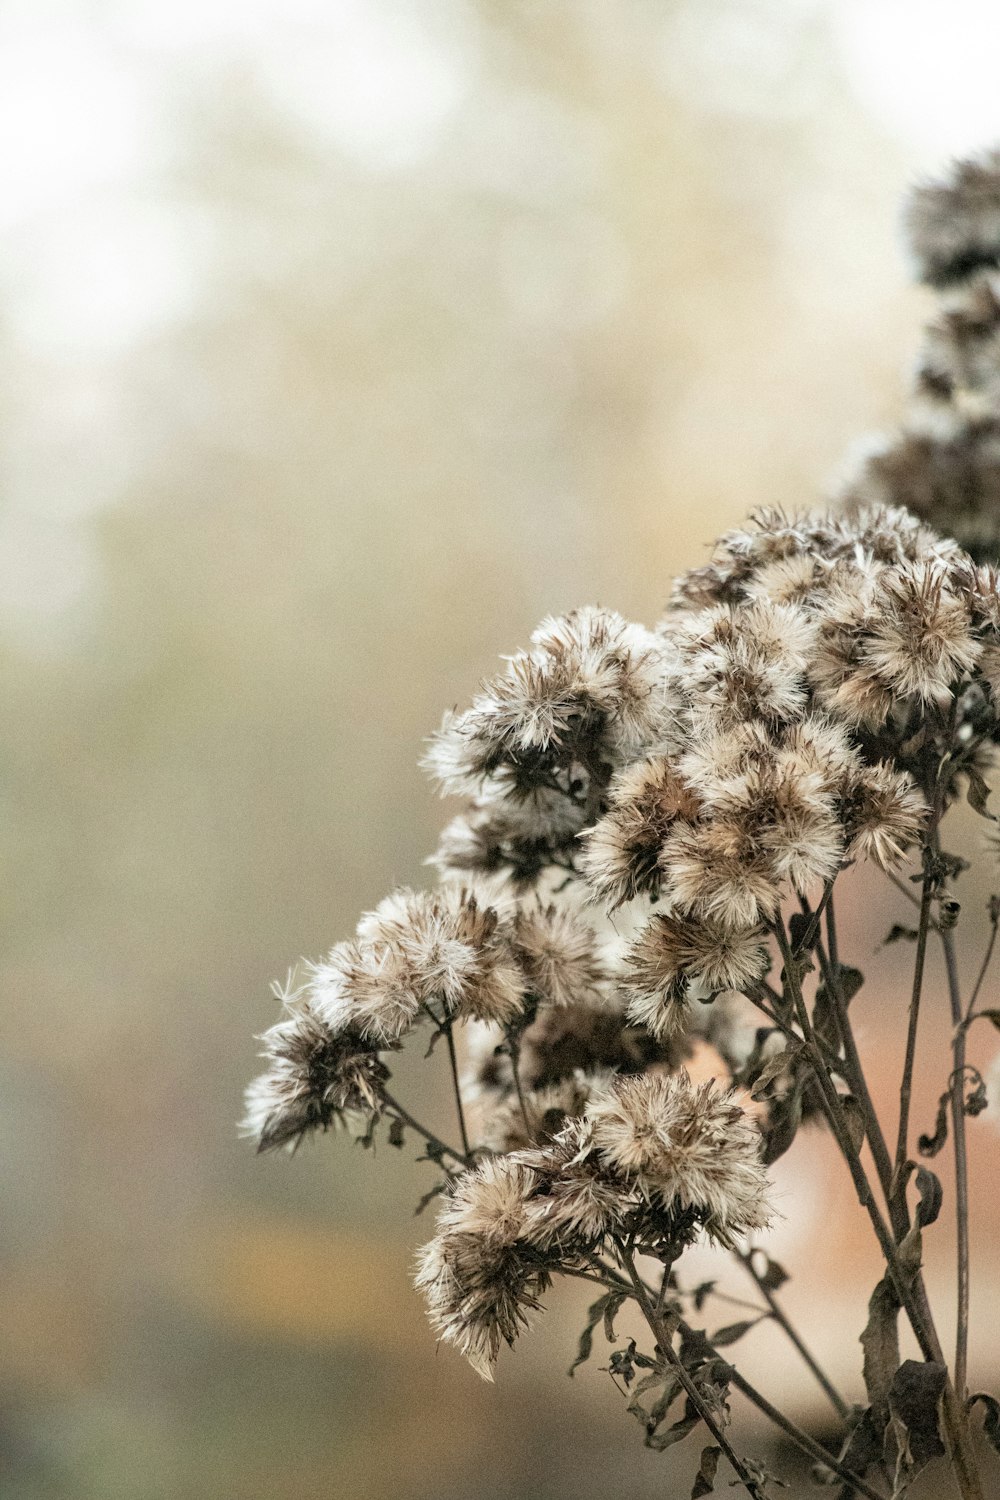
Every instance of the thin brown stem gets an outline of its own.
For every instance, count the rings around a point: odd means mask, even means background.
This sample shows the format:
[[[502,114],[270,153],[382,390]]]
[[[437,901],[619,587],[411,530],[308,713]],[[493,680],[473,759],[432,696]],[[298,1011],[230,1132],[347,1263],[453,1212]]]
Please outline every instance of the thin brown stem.
[[[748,1382],[734,1367],[730,1366],[730,1379],[733,1386],[737,1389],[765,1416],[780,1429],[812,1460],[832,1470],[854,1491],[866,1496],[868,1500],[885,1500],[884,1496],[844,1465],[777,1408]]]
[[[518,1041],[513,1038],[509,1040],[508,1047],[514,1084],[526,1133],[529,1139],[534,1139],[534,1127],[523,1089],[520,1074],[520,1049]]]
[[[884,875],[910,903],[919,908],[921,904],[921,897],[917,895],[910,885],[890,870],[883,870]],[[929,920],[931,928],[937,930],[939,925],[933,917]]]
[[[841,1418],[846,1418],[852,1409],[839,1393],[792,1324],[765,1279],[758,1272],[754,1263],[754,1251],[743,1252],[736,1250],[734,1256],[743,1265],[767,1303],[770,1315],[787,1336]]]
[[[992,960],[997,940],[1000,923],[1000,899],[993,897],[990,904],[991,931],[986,950],[977,978],[972,990],[963,1022],[963,1026],[968,1026],[973,1017],[976,1004]]]
[[[956,1349],[954,1372],[954,1385],[960,1403],[966,1396],[970,1301],[969,1194],[965,1106],[966,1030],[962,1023],[962,1006],[953,931],[942,928],[941,939],[944,954],[953,1030],[953,1069],[950,1087],[953,1143],[956,1175],[957,1300]]]
[[[449,1157],[463,1168],[468,1168],[474,1164],[470,1155],[457,1150],[444,1142],[435,1134],[417,1120],[387,1091],[383,1089],[382,1098],[389,1110],[398,1117],[401,1122],[419,1135],[433,1148],[434,1152]]]
[[[922,887],[919,922],[908,1018],[906,1047],[900,1089],[899,1119],[893,1173],[893,1196],[901,1200],[905,1190],[904,1168],[908,1156],[909,1126],[919,1013],[922,993],[933,886],[933,878],[929,858],[925,851],[925,872]]]
[[[452,1022],[448,1021],[444,1028],[447,1043],[453,1086],[457,1117],[462,1143],[462,1149],[467,1158],[470,1154],[470,1148],[464,1112],[459,1075],[456,1048],[454,1039]]]
[[[868,1143],[897,1238],[901,1238],[908,1226],[904,1216],[898,1221],[893,1209],[892,1180],[892,1163],[884,1133],[871,1095],[850,1018],[841,975],[838,937],[834,905],[832,897],[826,912],[828,959],[821,943],[818,948],[821,964],[825,964],[825,976],[829,996],[834,1009],[844,1050],[849,1081],[852,1091],[864,1110]]]
[[[819,1088],[823,1110],[852,1178],[858,1198],[868,1215],[881,1249],[900,1305],[904,1308],[925,1359],[941,1361],[941,1347],[931,1319],[914,1295],[911,1283],[900,1263],[897,1245],[879,1209],[865,1170],[844,1119],[840,1097],[827,1071],[811,1025],[796,973],[795,961],[780,915],[773,927],[784,959],[786,978],[806,1047]]]

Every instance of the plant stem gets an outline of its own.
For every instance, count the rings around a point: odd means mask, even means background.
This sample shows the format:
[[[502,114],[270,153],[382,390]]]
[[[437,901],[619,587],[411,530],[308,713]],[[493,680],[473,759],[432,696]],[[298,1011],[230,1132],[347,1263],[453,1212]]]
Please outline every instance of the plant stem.
[[[866,1496],[870,1500],[885,1500],[884,1496],[874,1489],[860,1476],[855,1474],[786,1416],[741,1376],[738,1370],[730,1365],[730,1381],[763,1414],[785,1433],[810,1458],[832,1470],[852,1489]],[[681,1324],[683,1330],[687,1325]]]
[[[449,1020],[446,1024],[445,1031],[452,1077],[457,1116],[463,1151],[467,1158],[470,1154],[470,1148],[464,1113],[459,1076],[456,1050],[453,1032],[453,1023]]]
[[[906,1048],[900,1090],[900,1106],[892,1189],[894,1198],[905,1203],[904,1168],[908,1155],[909,1121],[916,1050],[917,1030],[925,964],[933,884],[933,878],[929,855],[929,848],[925,848],[924,873],[908,1022]]]
[[[854,1034],[841,981],[839,950],[834,904],[831,898],[826,915],[829,958],[825,974],[828,992],[834,1008],[843,1045],[851,1089],[864,1109],[866,1121],[866,1135],[897,1239],[901,1238],[908,1227],[905,1216],[901,1217],[894,1211],[894,1198],[892,1192],[892,1164],[886,1141],[869,1088]],[[818,949],[822,965],[826,957],[821,943]]]
[[[994,896],[990,904],[991,931],[984,957],[966,1009],[963,1025],[967,1027],[972,1019],[978,998],[992,959],[997,940],[1000,923],[1000,901]]]
[[[960,1402],[966,1397],[970,1300],[969,1193],[964,1089],[967,1033],[962,1023],[962,1006],[953,931],[943,928],[940,935],[944,953],[953,1028],[953,1070],[951,1080],[951,1108],[956,1179],[957,1279],[957,1314],[954,1380],[956,1393]]]
[[[731,1382],[751,1404],[781,1430],[809,1457],[830,1467],[848,1484],[871,1500],[885,1500],[861,1478],[842,1464],[763,1396],[737,1369],[726,1361]],[[616,1270],[595,1256],[592,1263],[602,1271],[607,1279],[603,1284],[625,1292],[638,1302],[634,1281],[631,1286]],[[660,1308],[653,1307],[658,1326],[650,1325],[659,1344],[666,1331],[659,1326]],[[677,1329],[686,1336],[693,1336],[695,1330],[683,1319],[678,1319]],[[652,1290],[642,1282],[648,1302],[652,1305]],[[721,1359],[716,1350],[711,1349],[714,1356]]]
[[[534,1139],[534,1129],[524,1093],[520,1076],[520,1046],[517,1038],[509,1037],[508,1048],[511,1064],[511,1068],[519,1105],[528,1140]]]
[[[754,1251],[743,1252],[735,1250],[734,1255],[748,1272],[768,1305],[771,1315],[789,1339],[841,1418],[846,1419],[850,1412],[850,1407],[840,1394],[806,1345],[788,1318],[774,1294],[757,1271],[753,1261]]]
[[[880,1212],[862,1163],[852,1141],[843,1118],[840,1098],[828,1074],[811,1025],[796,973],[795,962],[780,914],[773,926],[785,965],[785,974],[815,1076],[819,1085],[825,1115],[848,1167],[860,1202],[867,1212],[881,1249],[900,1304],[905,1309],[925,1360],[942,1361],[940,1343],[927,1309],[920,1306],[900,1262],[896,1243]]]
[[[886,877],[909,902],[915,906],[919,907],[921,903],[921,898],[915,894],[908,884],[893,872],[889,870],[883,870]],[[933,916],[930,920],[930,926],[936,930],[939,926]]]
[[[634,1259],[623,1243],[618,1243],[618,1253],[632,1284],[636,1300],[664,1357],[673,1368],[692,1405],[704,1422],[749,1495],[755,1500],[767,1500],[764,1490],[732,1448],[716,1417],[673,1348],[672,1340],[663,1328],[636,1268]]]
[[[463,1168],[468,1168],[474,1164],[470,1155],[459,1151],[449,1146],[412,1116],[387,1090],[382,1089],[382,1098],[387,1107],[399,1118],[401,1122],[416,1132],[438,1152],[451,1158]]]

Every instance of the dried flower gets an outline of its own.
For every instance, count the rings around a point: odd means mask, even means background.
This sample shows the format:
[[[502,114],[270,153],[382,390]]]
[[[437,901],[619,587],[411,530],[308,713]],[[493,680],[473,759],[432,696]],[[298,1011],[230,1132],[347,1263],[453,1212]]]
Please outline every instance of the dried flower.
[[[540,1003],[565,1007],[572,1003],[598,1003],[607,979],[595,929],[578,911],[566,905],[536,903],[520,907],[513,917],[511,940],[513,952],[524,976],[529,991]]]
[[[441,1337],[459,1350],[479,1374],[489,1381],[502,1343],[512,1344],[533,1311],[539,1310],[538,1294],[547,1286],[549,1265],[537,1244],[527,1238],[530,1227],[527,1204],[537,1186],[537,1175],[512,1157],[496,1157],[461,1175],[440,1213],[436,1237],[420,1252],[415,1282],[426,1298],[429,1318]]]
[[[916,843],[927,822],[929,807],[909,774],[882,763],[858,768],[845,787],[843,813],[848,840],[847,855],[848,859],[871,859],[883,869],[889,869],[900,862],[909,848]]]
[[[316,1129],[327,1129],[349,1111],[376,1111],[379,1107],[381,1087],[390,1075],[376,1051],[355,1031],[334,1031],[314,1010],[307,997],[292,994],[285,999],[285,1016],[262,1036],[268,1069],[250,1084],[246,1092],[246,1115],[241,1129],[257,1142],[260,1151],[286,1145],[296,1145],[303,1135]]]
[[[654,1074],[616,1080],[606,1094],[590,1102],[585,1118],[592,1122],[594,1145],[611,1167],[635,1181],[645,1196],[699,1211],[709,1233],[726,1244],[747,1230],[765,1228],[772,1217],[767,1201],[768,1182],[760,1157],[760,1133],[728,1091],[722,1093],[710,1083],[694,1087],[685,1073],[669,1076]]]
[[[686,1026],[689,1019],[689,1000],[693,998],[707,1000],[724,991],[739,990],[754,986],[769,969],[769,957],[760,926],[736,931],[717,922],[655,914],[628,951],[625,990],[629,997],[628,1015],[633,1022],[646,1027],[654,1036],[667,1039]]]
[[[658,860],[666,835],[677,820],[688,820],[696,816],[701,802],[697,793],[675,766],[662,756],[653,756],[618,773],[608,790],[608,813],[584,833],[585,849],[579,866],[595,896],[603,899],[612,910],[643,893],[656,893],[662,879]]]

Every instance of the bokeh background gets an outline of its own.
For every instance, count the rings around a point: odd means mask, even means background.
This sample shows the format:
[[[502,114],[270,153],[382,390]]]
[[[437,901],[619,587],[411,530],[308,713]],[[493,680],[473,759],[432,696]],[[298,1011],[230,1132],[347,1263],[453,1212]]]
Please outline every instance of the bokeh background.
[[[564,1291],[489,1389],[434,1341],[409,1283],[410,1252],[430,1231],[410,1208],[432,1179],[406,1156],[324,1139],[289,1159],[257,1159],[234,1131],[259,1032],[274,1015],[268,984],[301,954],[319,955],[396,881],[418,882],[444,813],[416,768],[423,737],[546,612],[597,601],[652,623],[674,574],[755,504],[808,504],[823,496],[852,440],[896,418],[925,303],[908,284],[896,230],[899,196],[912,176],[1000,135],[1000,15],[982,0],[182,0],[1,0],[0,11],[0,861],[3,871],[0,1098],[0,1461],[8,1500],[459,1500],[564,1500],[687,1493],[697,1448],[652,1456],[596,1360],[566,1381],[585,1298]],[[861,1395],[856,1338],[878,1267],[841,1171],[820,1137],[806,1137],[778,1171],[787,1217],[772,1246],[798,1273],[786,1299],[853,1398]],[[871,954],[903,906],[890,888],[859,884],[853,898],[853,957],[874,976],[858,1007],[867,1055],[885,1078],[900,1054],[899,949]],[[996,1374],[995,1126],[972,1122],[977,1201],[974,1355],[979,1383]],[[824,1417],[807,1376],[765,1331],[739,1357],[820,1431]],[[406,1087],[428,1115],[446,1120],[444,1079],[405,1064]],[[945,1218],[930,1238],[931,1278],[948,1309],[951,1231]],[[989,873],[967,888],[967,963],[978,959]],[[928,1125],[943,1081],[931,1065],[918,1104]],[[940,985],[928,1010],[927,1047],[946,1033]],[[771,1441],[742,1414],[752,1451]]]

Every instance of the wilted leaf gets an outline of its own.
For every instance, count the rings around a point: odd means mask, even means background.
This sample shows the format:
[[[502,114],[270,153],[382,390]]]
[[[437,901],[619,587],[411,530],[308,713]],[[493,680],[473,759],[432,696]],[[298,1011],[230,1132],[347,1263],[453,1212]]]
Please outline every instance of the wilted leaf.
[[[414,1216],[420,1216],[431,1202],[437,1197],[441,1195],[447,1188],[447,1183],[444,1181],[440,1181],[420,1198],[414,1211]]]
[[[970,1413],[976,1403],[982,1404],[985,1409],[983,1428],[984,1435],[996,1451],[1000,1454],[1000,1404],[994,1396],[981,1392],[970,1396],[965,1406]]]
[[[608,1343],[613,1343],[616,1338],[614,1326],[614,1318],[627,1297],[627,1292],[612,1291],[605,1300],[605,1305],[603,1313],[603,1325],[605,1337]]]
[[[725,1326],[712,1335],[710,1342],[716,1348],[728,1346],[735,1343],[760,1322],[764,1319],[759,1317]],[[765,1318],[771,1314],[765,1314]]]
[[[397,1148],[402,1148],[405,1143],[404,1126],[402,1121],[397,1117],[393,1117],[390,1121],[387,1139],[390,1146]]]
[[[803,1080],[799,1080],[785,1096],[772,1102],[768,1121],[764,1131],[764,1146],[762,1158],[765,1165],[771,1165],[783,1155],[793,1143],[802,1119]]]
[[[888,1411],[888,1397],[891,1384],[900,1363],[898,1329],[898,1318],[900,1306],[894,1286],[888,1275],[878,1283],[869,1300],[868,1309],[868,1321],[860,1339],[863,1349],[863,1375],[870,1406],[877,1415],[875,1419],[883,1424]]]
[[[987,1108],[988,1100],[985,1081],[975,1068],[969,1068],[976,1081],[973,1087],[966,1096],[964,1102],[964,1112],[967,1116],[976,1117]]]
[[[854,1474],[865,1475],[868,1469],[882,1460],[884,1448],[883,1436],[884,1422],[880,1426],[873,1409],[869,1407],[860,1413],[839,1455],[840,1463]]]
[[[713,1292],[716,1285],[716,1280],[710,1280],[699,1284],[694,1290],[693,1295],[693,1301],[695,1310],[699,1312],[701,1311],[707,1298]]]
[[[790,1279],[789,1275],[781,1264],[769,1257],[763,1252],[754,1252],[763,1255],[766,1263],[766,1270],[758,1275],[758,1279],[762,1288],[772,1292],[776,1291]]]
[[[967,801],[977,813],[986,818],[996,821],[995,816],[987,809],[987,802],[991,793],[991,789],[980,771],[974,766],[970,766],[964,768],[968,777]]]
[[[761,1098],[771,1084],[788,1072],[790,1066],[800,1049],[799,1047],[790,1047],[777,1052],[763,1065],[753,1078],[751,1096],[755,1100]]]
[[[880,946],[884,947],[900,941],[915,941],[919,935],[917,929],[896,923],[890,929]]]
[[[794,912],[789,919],[789,933],[792,949],[795,953],[809,937],[814,927],[812,914]]]
[[[645,1441],[646,1446],[658,1452],[664,1451],[669,1447],[685,1438],[701,1420],[699,1413],[688,1399],[684,1416],[663,1431],[657,1432],[648,1432]]]
[[[649,1414],[641,1403],[641,1397],[655,1387],[662,1386],[664,1378],[661,1372],[657,1370],[641,1378],[632,1390],[626,1409],[630,1413],[638,1416],[641,1421],[646,1421]]]
[[[947,1379],[947,1368],[939,1362],[907,1360],[900,1365],[893,1379],[888,1396],[890,1412],[898,1447],[897,1472],[897,1490],[902,1474],[912,1479],[933,1459],[944,1455],[946,1449],[940,1433],[939,1405]]]
[[[701,1500],[705,1496],[714,1492],[714,1483],[722,1450],[716,1446],[708,1446],[702,1450],[699,1469],[692,1488],[690,1500]]]
[[[932,1157],[938,1154],[943,1148],[947,1141],[948,1135],[948,1113],[950,1098],[950,1092],[945,1092],[939,1099],[935,1123],[935,1128],[933,1134],[921,1134],[917,1141],[918,1150],[923,1157]]]
[[[615,1294],[609,1292],[592,1303],[588,1310],[587,1321],[579,1337],[577,1355],[567,1373],[572,1377],[576,1368],[587,1361],[591,1357],[593,1342],[593,1335],[599,1323],[605,1318],[610,1301]]]
[[[916,1224],[920,1229],[928,1227],[936,1221],[940,1213],[943,1200],[943,1191],[939,1179],[930,1169],[908,1160],[905,1167],[905,1175],[907,1180],[914,1171],[919,1200],[916,1211]]]

